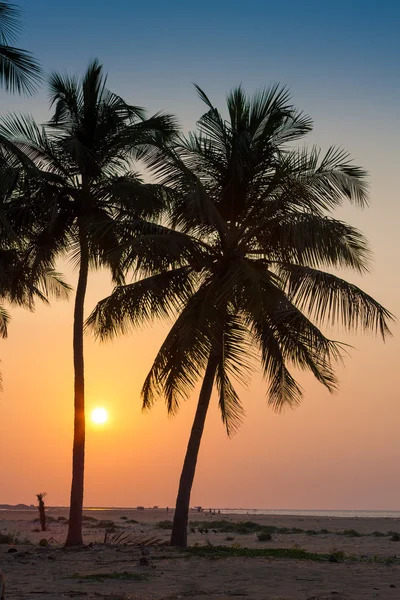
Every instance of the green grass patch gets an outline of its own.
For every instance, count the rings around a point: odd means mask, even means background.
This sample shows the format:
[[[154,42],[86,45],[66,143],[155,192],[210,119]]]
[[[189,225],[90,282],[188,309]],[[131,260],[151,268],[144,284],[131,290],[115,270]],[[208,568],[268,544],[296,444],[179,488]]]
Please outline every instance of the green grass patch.
[[[309,560],[320,562],[329,562],[330,556],[329,554],[312,553],[302,549],[293,548],[289,549],[284,548],[268,549],[254,549],[237,547],[217,546],[193,546],[187,548],[187,552],[191,555],[216,559],[216,558],[239,557],[270,557],[286,559]]]
[[[119,572],[114,572],[110,573],[97,573],[81,575],[79,574],[74,574],[73,577],[75,579],[96,581],[111,580],[131,580],[140,581],[147,580],[148,576],[144,574],[139,573]]]
[[[158,528],[168,530],[168,529],[172,530],[173,522],[169,520],[165,520],[157,523],[157,526]]]

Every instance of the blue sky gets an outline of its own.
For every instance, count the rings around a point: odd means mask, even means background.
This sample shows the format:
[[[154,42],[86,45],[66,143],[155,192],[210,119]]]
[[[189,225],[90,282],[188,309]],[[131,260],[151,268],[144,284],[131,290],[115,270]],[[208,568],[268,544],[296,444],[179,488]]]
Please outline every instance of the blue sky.
[[[298,101],[309,111],[321,103],[330,104],[339,100],[353,104],[356,99],[393,107],[398,99],[400,88],[398,69],[400,46],[398,33],[400,24],[400,3],[394,0],[337,2],[319,1],[259,1],[241,2],[222,0],[195,2],[171,1],[135,2],[124,0],[109,2],[90,0],[52,1],[46,0],[20,0],[25,22],[20,45],[33,50],[47,71],[52,69],[82,71],[90,57],[100,57],[110,75],[110,86],[137,103],[144,103],[152,110],[163,108],[177,112],[185,119],[194,117],[199,109],[190,83],[194,81],[207,88],[218,101],[230,87],[242,81],[249,90],[277,80],[292,87]],[[18,106],[27,104],[18,100]]]

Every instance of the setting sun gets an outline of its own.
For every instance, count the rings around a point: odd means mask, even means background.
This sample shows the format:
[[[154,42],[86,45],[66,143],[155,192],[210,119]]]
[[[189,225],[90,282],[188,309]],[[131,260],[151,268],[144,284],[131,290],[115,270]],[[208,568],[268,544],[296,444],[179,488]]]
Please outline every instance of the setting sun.
[[[91,414],[91,419],[93,423],[98,424],[104,424],[108,419],[108,413],[106,409],[101,407],[98,407],[93,410]]]

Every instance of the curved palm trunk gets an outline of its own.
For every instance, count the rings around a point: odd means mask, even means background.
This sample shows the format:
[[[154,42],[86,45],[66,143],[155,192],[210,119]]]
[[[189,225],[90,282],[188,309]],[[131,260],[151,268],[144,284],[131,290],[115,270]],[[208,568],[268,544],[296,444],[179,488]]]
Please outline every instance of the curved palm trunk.
[[[180,480],[173,523],[171,538],[171,546],[187,547],[187,532],[190,498],[200,445],[212,391],[217,365],[217,361],[214,357],[210,357],[205,374],[200,394],[197,408],[190,436]]]
[[[83,342],[84,314],[84,303],[87,285],[89,262],[89,255],[87,242],[82,232],[80,232],[80,266],[78,282],[75,300],[73,335],[74,383],[74,430],[71,491],[70,502],[69,525],[66,546],[83,545],[82,530],[82,519],[84,484],[85,429],[84,369]]]

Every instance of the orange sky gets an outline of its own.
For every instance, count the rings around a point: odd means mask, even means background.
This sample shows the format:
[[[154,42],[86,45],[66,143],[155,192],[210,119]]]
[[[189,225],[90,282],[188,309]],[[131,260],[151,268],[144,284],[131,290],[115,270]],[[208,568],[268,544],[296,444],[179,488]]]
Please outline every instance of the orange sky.
[[[302,407],[277,416],[266,406],[264,397],[265,384],[255,375],[251,388],[242,392],[248,416],[238,434],[231,440],[227,439],[214,403],[207,422],[191,504],[236,507],[397,509],[400,490],[398,471],[400,448],[398,433],[400,410],[397,380],[399,338],[389,339],[386,344],[370,336],[350,339],[341,334],[340,338],[357,346],[340,371],[341,388],[337,396],[331,396],[309,376],[299,375],[306,392]],[[106,344],[100,344],[86,337],[86,372],[88,412],[97,405],[107,407],[110,415],[109,423],[100,429],[88,423],[85,504],[100,506],[173,505],[196,397],[184,404],[179,415],[170,419],[161,403],[144,416],[141,412],[139,395],[141,385],[167,326],[160,325]],[[72,388],[71,329],[73,302],[37,307],[36,314],[14,309],[9,339],[1,344],[5,390],[0,399],[0,450],[2,458],[2,492],[0,502],[33,502],[36,491],[47,491],[49,504],[67,504],[69,495],[72,430]],[[380,222],[380,213],[391,198],[382,196],[367,213],[359,214],[355,222],[362,225],[374,243],[377,257],[373,275],[362,278],[364,288],[373,293],[393,311],[399,304],[399,287],[393,271],[395,256],[390,248],[397,243],[395,222]],[[91,276],[86,312],[108,291],[108,276],[103,272]]]
[[[349,339],[337,332],[331,334],[357,346],[339,373],[341,384],[339,393],[332,397],[309,376],[299,375],[306,392],[302,407],[282,415],[276,415],[265,405],[263,382],[256,375],[250,389],[243,392],[248,417],[236,437],[228,441],[214,405],[208,418],[191,504],[234,507],[395,509],[399,507],[400,481],[398,477],[400,408],[398,382],[400,347],[398,328],[393,326],[394,337],[385,344],[370,335]],[[108,426],[97,428],[88,423],[85,505],[174,505],[178,480],[195,405],[195,396],[184,405],[178,416],[168,419],[162,403],[149,414],[141,414],[139,394],[141,385],[167,326],[160,325],[106,344],[100,344],[86,337],[86,374],[88,410],[101,404],[110,411]],[[37,307],[35,314],[13,309],[9,339],[0,343],[5,392],[0,396],[0,446],[2,483],[0,503],[34,502],[36,492],[47,491],[49,504],[67,504],[69,497],[72,432],[72,301]],[[339,133],[322,119],[316,124],[315,140],[342,141],[371,173],[371,208],[363,212],[347,208],[340,214],[367,233],[375,253],[373,273],[362,278],[350,277],[396,314],[400,305],[398,225],[400,218],[396,180],[396,131],[382,131],[379,123],[370,134],[376,145],[368,145],[363,123],[342,122]],[[107,273],[91,275],[87,303],[87,313],[109,290]]]
[[[246,28],[249,44],[238,49],[235,35],[216,58],[205,60],[200,42],[195,61],[175,47],[176,56],[171,58],[166,49],[142,58],[160,70],[153,71],[137,60],[137,50],[127,48],[135,36],[114,43],[107,59],[102,30],[90,22],[90,45],[83,33],[74,36],[74,54],[69,63],[71,31],[57,26],[42,34],[27,25],[31,41],[30,47],[44,62],[46,69],[68,66],[82,73],[89,57],[99,55],[110,72],[109,86],[130,102],[178,113],[186,131],[203,109],[189,83],[196,80],[219,106],[230,87],[242,81],[248,92],[277,79],[292,86],[295,104],[315,118],[315,130],[309,142],[343,145],[370,174],[372,207],[363,213],[346,207],[340,215],[365,232],[376,255],[372,273],[361,279],[348,276],[400,317],[400,207],[398,186],[400,125],[398,114],[398,75],[392,70],[396,46],[385,46],[387,27],[376,30],[374,17],[371,30],[381,37],[372,45],[362,22],[364,9],[360,11],[343,41],[336,37],[345,24],[340,11],[328,46],[312,46],[312,37],[291,46],[286,16],[282,21],[288,45],[282,54],[262,29],[253,39],[253,22]],[[399,391],[400,345],[399,326],[392,326],[395,337],[385,343],[370,336],[347,337],[335,331],[332,335],[357,346],[339,372],[341,383],[339,394],[331,396],[309,376],[298,377],[305,389],[304,403],[295,411],[276,416],[265,404],[265,384],[255,375],[251,388],[242,393],[248,416],[236,437],[228,441],[214,403],[206,426],[191,503],[205,506],[316,509],[400,509],[400,395]],[[88,411],[99,404],[109,409],[110,421],[101,429],[88,424],[85,504],[101,506],[174,505],[180,471],[195,407],[196,394],[182,408],[178,415],[170,420],[162,403],[143,416],[140,409],[140,388],[166,330],[165,324],[102,345],[86,337],[86,387]],[[0,341],[4,391],[0,396],[1,503],[34,502],[36,492],[48,491],[48,504],[68,504],[70,484],[73,404],[72,333],[73,300],[68,303],[53,303],[51,307],[39,306],[34,314],[13,309],[9,340]],[[47,118],[47,99],[43,91],[32,100],[2,97],[2,111],[18,108],[31,111],[41,122]],[[90,277],[86,315],[109,291],[107,275],[99,272]],[[31,1],[23,6],[38,27],[45,27],[49,4],[33,10]],[[234,11],[229,11],[210,33],[218,41]],[[54,45],[58,52],[40,50],[42,43],[50,44],[48,36],[57,35]],[[315,35],[331,36],[324,23]],[[229,46],[234,57],[225,69]],[[364,40],[365,48],[356,46],[357,35]],[[271,34],[279,36],[279,19]],[[187,34],[192,28],[178,23]],[[74,276],[68,272],[69,283],[74,283]],[[108,9],[99,7],[108,19]],[[373,52],[367,63],[365,52]]]

